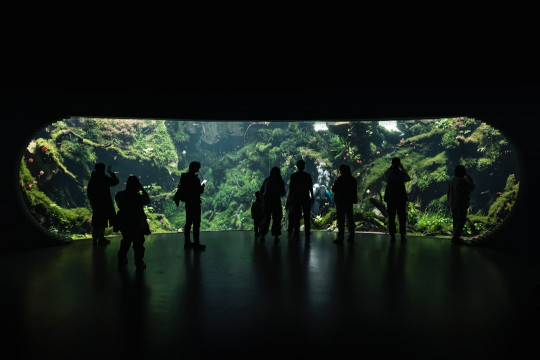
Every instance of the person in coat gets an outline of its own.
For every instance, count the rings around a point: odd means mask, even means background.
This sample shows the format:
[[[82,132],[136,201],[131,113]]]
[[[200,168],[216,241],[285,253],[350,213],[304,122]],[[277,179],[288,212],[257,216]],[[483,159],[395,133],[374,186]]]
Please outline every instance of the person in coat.
[[[399,222],[399,229],[402,242],[406,242],[406,234],[407,206],[408,198],[405,187],[405,183],[412,180],[404,168],[399,157],[394,157],[391,161],[391,166],[384,172],[383,179],[386,183],[385,193],[383,198],[387,205],[388,217],[388,223],[391,242],[396,242],[396,237],[395,236],[397,231],[396,226],[396,214]]]
[[[114,204],[110,192],[110,188],[119,184],[119,180],[110,165],[107,170],[109,175],[105,174],[105,163],[97,163],[94,167],[89,181],[87,185],[87,194],[92,210],[92,218],[91,220],[93,244],[109,244],[111,241],[105,238],[105,229],[110,226],[114,227],[116,214]]]
[[[453,221],[453,234],[451,240],[452,244],[462,244],[464,242],[461,236],[464,226],[467,220],[467,213],[470,203],[470,193],[475,189],[475,184],[473,180],[467,172],[465,166],[461,165],[457,165],[454,171],[454,175],[450,178],[447,193],[447,198],[449,206],[451,210]]]
[[[354,242],[355,232],[355,224],[353,214],[353,205],[358,202],[357,189],[357,180],[353,177],[349,166],[345,164],[342,164],[339,169],[340,175],[332,187],[332,191],[334,194],[334,200],[336,207],[338,234],[337,239],[332,242],[340,244],[344,242],[345,230],[345,222],[347,222],[348,237],[347,242]]]
[[[144,248],[145,236],[150,234],[150,229],[147,222],[147,217],[143,207],[151,202],[148,194],[137,177],[132,175],[127,178],[126,185],[126,189],[117,193],[115,197],[115,200],[119,209],[117,215],[118,223],[118,227],[123,237],[121,241],[119,250],[117,255],[118,259],[118,265],[122,266],[127,264],[127,254],[131,246],[133,247],[135,264],[137,269],[140,270],[147,268],[144,260],[145,246]]]

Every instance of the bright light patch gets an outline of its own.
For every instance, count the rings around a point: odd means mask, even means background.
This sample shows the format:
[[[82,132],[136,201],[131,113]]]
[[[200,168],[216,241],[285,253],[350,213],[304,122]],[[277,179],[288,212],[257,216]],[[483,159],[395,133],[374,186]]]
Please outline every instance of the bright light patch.
[[[328,130],[328,128],[325,122],[315,122],[314,125],[314,130],[317,131],[324,131]]]
[[[399,129],[397,127],[397,121],[393,120],[388,120],[390,121],[379,121],[379,125],[380,125],[386,128],[387,130],[392,131],[399,131]]]

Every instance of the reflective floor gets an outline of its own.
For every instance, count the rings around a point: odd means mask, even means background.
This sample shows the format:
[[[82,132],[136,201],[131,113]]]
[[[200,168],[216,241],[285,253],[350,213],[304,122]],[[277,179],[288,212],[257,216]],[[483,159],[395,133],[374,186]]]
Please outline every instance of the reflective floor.
[[[357,234],[355,244],[333,245],[334,233],[314,232],[310,242],[289,240],[284,234],[277,245],[269,235],[264,243],[255,242],[252,232],[235,232],[203,232],[200,241],[208,246],[204,252],[185,251],[181,234],[155,234],[147,237],[145,258],[147,270],[136,272],[130,249],[128,266],[122,271],[117,268],[116,255],[121,238],[115,236],[107,246],[93,246],[90,240],[79,240],[66,245],[19,252],[0,254],[2,327],[0,356],[65,359],[84,358],[115,358],[182,359],[245,356],[256,358],[331,358],[393,355],[417,358],[491,358],[496,355],[538,355],[540,340],[539,304],[533,286],[540,281],[539,255],[528,253],[506,253],[499,250],[466,246],[451,246],[447,239],[410,237],[408,243],[389,243],[387,234]]]

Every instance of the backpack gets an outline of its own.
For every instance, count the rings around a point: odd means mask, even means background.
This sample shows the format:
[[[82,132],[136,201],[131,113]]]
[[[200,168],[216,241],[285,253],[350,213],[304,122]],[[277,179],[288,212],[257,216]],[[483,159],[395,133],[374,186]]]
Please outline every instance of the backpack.
[[[173,196],[173,200],[178,208],[179,205],[179,202],[186,202],[186,197],[185,184],[184,186],[181,182],[178,186],[176,191],[174,195]]]

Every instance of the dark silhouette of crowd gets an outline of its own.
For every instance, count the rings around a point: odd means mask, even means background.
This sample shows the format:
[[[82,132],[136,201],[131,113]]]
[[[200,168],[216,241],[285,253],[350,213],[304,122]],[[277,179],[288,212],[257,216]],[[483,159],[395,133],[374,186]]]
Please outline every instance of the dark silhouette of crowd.
[[[152,201],[137,176],[130,175],[127,180],[125,190],[118,192],[114,198],[119,209],[116,214],[110,188],[118,184],[119,180],[110,165],[105,172],[105,163],[96,163],[87,187],[87,194],[92,210],[92,218],[91,222],[93,243],[97,245],[108,244],[109,240],[105,238],[105,229],[111,225],[114,231],[120,231],[122,235],[118,257],[119,267],[128,264],[127,255],[129,249],[133,247],[134,261],[137,269],[144,269],[145,235],[151,234],[144,208]],[[290,175],[287,194],[286,184],[278,167],[272,167],[269,176],[265,178],[259,190],[255,192],[255,198],[250,209],[253,222],[255,238],[262,243],[270,231],[276,245],[280,240],[283,215],[282,198],[286,196],[285,207],[288,222],[287,231],[293,240],[300,240],[302,225],[306,242],[310,240],[312,219],[311,212],[315,199],[311,174],[305,171],[306,162],[301,159],[296,162],[297,171]],[[200,242],[201,210],[201,196],[205,191],[206,180],[201,181],[199,177],[201,163],[193,160],[189,165],[187,172],[182,173],[173,199],[177,206],[183,201],[186,211],[183,233],[185,249],[203,250],[207,247]],[[387,206],[388,228],[391,243],[395,242],[398,229],[402,242],[406,242],[408,197],[405,184],[412,179],[403,166],[399,157],[393,157],[389,168],[384,172],[382,180],[386,183],[383,199]],[[347,242],[354,243],[356,230],[354,215],[354,204],[358,204],[357,181],[348,165],[342,164],[339,168],[339,176],[331,187],[336,208],[337,236],[333,243],[343,244],[347,232]],[[463,165],[457,165],[448,185],[447,197],[453,220],[452,244],[461,244],[466,243],[461,237],[467,218],[467,213],[470,203],[470,195],[476,185]]]

